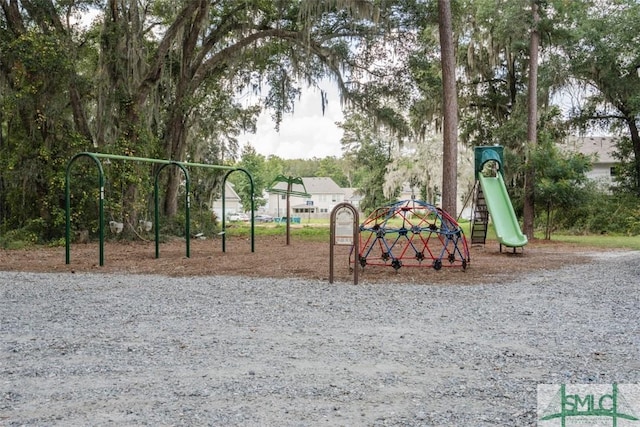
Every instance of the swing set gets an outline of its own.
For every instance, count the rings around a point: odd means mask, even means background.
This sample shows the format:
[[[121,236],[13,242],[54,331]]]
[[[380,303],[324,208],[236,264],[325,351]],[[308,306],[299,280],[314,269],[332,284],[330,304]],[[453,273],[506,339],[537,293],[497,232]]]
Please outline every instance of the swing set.
[[[186,258],[190,257],[190,179],[187,167],[196,167],[223,170],[227,170],[222,182],[222,251],[226,253],[225,212],[225,191],[227,176],[236,171],[243,172],[249,178],[251,193],[251,219],[250,236],[251,252],[255,252],[254,231],[254,183],[251,174],[245,169],[228,166],[181,162],[169,160],[87,152],[82,152],[73,156],[69,161],[66,168],[65,187],[65,213],[66,217],[65,234],[65,254],[66,264],[70,264],[71,218],[71,167],[78,158],[89,158],[95,163],[98,169],[99,197],[98,195],[99,213],[98,227],[99,231],[99,265],[104,266],[104,241],[105,219],[104,215],[105,183],[104,170],[100,159],[130,161],[159,164],[161,165],[155,173],[154,182],[155,249],[155,257],[159,259],[159,187],[158,182],[160,173],[167,167],[171,166],[179,168],[183,173],[185,181],[185,222]]]

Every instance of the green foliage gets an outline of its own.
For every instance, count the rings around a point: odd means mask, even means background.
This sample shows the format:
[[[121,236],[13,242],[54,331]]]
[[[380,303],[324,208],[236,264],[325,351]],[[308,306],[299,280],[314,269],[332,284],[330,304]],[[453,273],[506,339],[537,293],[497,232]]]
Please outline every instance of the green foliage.
[[[322,177],[328,177],[332,178],[335,183],[339,186],[344,188],[350,186],[349,180],[345,172],[345,167],[344,162],[334,157],[327,157],[319,160],[319,165],[318,169],[315,174],[315,176]]]
[[[254,211],[266,204],[266,199],[262,196],[268,185],[270,184],[266,182],[265,169],[265,157],[257,153],[252,146],[248,145],[243,148],[241,160],[235,166],[243,169],[251,175],[253,183]],[[229,180],[234,184],[236,192],[240,198],[244,211],[251,211],[251,201],[252,193],[251,182],[249,178],[245,173],[238,171],[229,176]]]
[[[64,186],[66,161],[74,154],[89,147],[88,141],[74,130],[68,96],[70,85],[77,84],[79,89],[82,79],[73,80],[74,55],[69,53],[69,39],[50,29],[43,31],[36,25],[25,25],[26,31],[12,33],[5,28],[0,33],[0,219],[3,229],[10,230],[4,237],[24,232],[35,233],[39,242],[60,237],[64,234]],[[87,189],[82,189],[81,194],[87,195]],[[10,22],[16,24],[14,15]],[[30,237],[26,241],[32,242],[34,238]],[[32,10],[38,10],[40,4]]]
[[[283,172],[286,176],[301,177],[309,177],[318,176],[316,174],[319,168],[319,160],[317,159],[305,160],[307,159],[292,159],[285,161],[285,166]]]
[[[591,186],[587,185],[586,173],[590,170],[593,160],[581,154],[571,153],[563,153],[551,140],[543,140],[538,143],[532,157],[532,161],[536,172],[535,191],[535,198],[536,206],[542,207],[546,213],[547,223],[545,229],[545,238],[550,239],[553,226],[553,219],[557,216],[564,216],[566,212],[579,206],[585,202],[592,190]],[[561,215],[554,215],[554,213],[561,213]]]
[[[366,117],[360,114],[351,112],[347,115],[347,119],[340,126],[345,130],[342,142],[345,158],[354,176],[354,181],[362,198],[360,202],[360,209],[367,213],[395,199],[398,193],[385,196],[383,189],[385,181],[386,168],[390,161],[390,149],[391,141],[375,130]]]
[[[0,247],[7,249],[20,249],[43,243],[41,237],[43,234],[43,230],[46,224],[40,219],[35,219],[27,222],[26,226],[16,229],[8,230],[0,233]]]
[[[528,49],[530,22],[528,8],[530,1],[522,0],[496,3],[490,0],[481,0],[472,2],[464,2],[457,15],[459,31],[462,35],[458,52],[458,61],[462,68],[462,79],[459,96],[461,140],[471,146],[498,144],[519,151],[517,145],[526,141],[526,91],[529,65]],[[496,8],[500,8],[500,13],[496,13]]]
[[[154,226],[159,226],[159,232],[161,236],[161,240],[165,241],[168,236],[177,236],[182,237],[186,236],[186,215],[185,211],[181,209],[177,214],[169,217],[163,216],[160,217],[160,224],[154,224]]]
[[[613,191],[634,194],[637,189],[637,184],[640,180],[636,166],[633,144],[630,138],[624,137],[616,140],[616,151],[612,152],[612,155],[617,161],[615,168],[614,182],[617,184],[611,188]]]
[[[272,183],[276,176],[281,175],[299,177],[331,177],[340,187],[350,187],[350,181],[345,171],[347,167],[345,160],[339,158],[333,157],[305,159],[282,159],[276,156],[271,156],[266,160],[265,169],[266,182]]]
[[[211,210],[206,208],[202,209],[198,209],[190,211],[191,221],[190,229],[193,236],[201,234],[208,238],[215,237],[220,230],[220,224],[218,220]]]
[[[640,235],[640,208],[636,196],[625,194],[612,194],[594,188],[589,194],[588,199],[580,205],[564,211],[562,215],[558,215],[556,224],[558,229],[577,234],[599,234]]]
[[[561,56],[556,62],[565,64],[565,78],[583,92],[581,102],[570,111],[573,125],[577,130],[584,131],[592,129],[622,132],[630,138],[632,148],[628,162],[633,164],[634,173],[625,175],[623,170],[623,187],[630,187],[636,194],[640,194],[640,135],[638,131],[637,118],[640,113],[640,79],[637,73],[637,68],[640,63],[640,47],[637,41],[637,35],[640,31],[640,4],[634,0],[622,0],[604,4],[600,7],[591,7],[590,2],[575,2],[570,14],[565,14],[563,25],[566,31],[558,50],[557,54]]]
[[[0,222],[3,238],[24,242],[56,241],[64,232],[64,190],[66,162],[80,150],[231,165],[238,159],[238,135],[255,129],[257,115],[263,107],[270,108],[277,126],[283,115],[293,111],[303,84],[313,85],[329,75],[341,89],[347,116],[344,126],[344,159],[284,160],[245,150],[236,164],[248,170],[254,178],[257,207],[264,203],[261,192],[280,174],[296,176],[329,176],[340,185],[361,188],[364,208],[369,210],[387,202],[382,189],[391,155],[411,138],[417,140],[442,129],[441,75],[437,34],[437,2],[277,2],[260,0],[208,2],[202,11],[199,2],[155,1],[143,10],[138,2],[122,2],[112,16],[88,29],[67,28],[65,17],[99,1],[54,2],[63,27],[57,26],[48,1],[31,2],[16,17],[0,9]],[[638,193],[640,178],[640,137],[634,132],[640,108],[640,82],[635,69],[640,60],[637,35],[640,31],[640,5],[634,0],[607,2],[551,0],[539,3],[541,15],[540,30],[546,55],[540,70],[540,91],[538,203],[544,211],[581,212],[571,224],[589,229],[633,233],[637,226],[637,206],[620,195],[602,197],[598,204],[577,190],[595,191],[579,179],[580,159],[565,158],[547,144],[564,138],[565,123],[549,104],[553,90],[572,86],[597,88],[583,95],[587,101],[571,112],[575,129],[597,128],[625,132],[616,152],[620,162],[616,192]],[[518,211],[520,203],[526,145],[526,104],[530,1],[475,0],[453,2],[454,28],[458,42],[460,138],[470,145],[502,144],[505,148],[506,181]],[[154,169],[130,161],[105,164],[107,217],[135,223],[138,217],[149,217]],[[72,167],[72,229],[98,233],[98,192],[95,165],[83,160]],[[219,190],[220,172],[192,172],[192,197],[199,209],[206,209]],[[181,174],[162,174],[163,194],[183,192]],[[232,180],[247,207],[250,188],[242,174],[234,173]],[[168,226],[180,234],[183,222],[166,219]],[[178,212],[184,212],[184,193],[178,199]],[[150,27],[163,28],[165,32],[143,32]],[[555,217],[557,226],[563,226],[564,215]],[[210,230],[208,220],[197,227]]]
[[[289,161],[273,155],[269,155],[265,162],[264,175],[268,188],[274,182],[275,178],[279,175],[286,175],[285,170]],[[287,174],[291,175],[290,173]]]

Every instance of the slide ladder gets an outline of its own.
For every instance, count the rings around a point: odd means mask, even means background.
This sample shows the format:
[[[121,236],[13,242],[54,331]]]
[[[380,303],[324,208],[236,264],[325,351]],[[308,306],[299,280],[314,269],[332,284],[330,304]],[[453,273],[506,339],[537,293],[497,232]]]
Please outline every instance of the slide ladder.
[[[486,240],[489,218],[489,211],[488,213],[486,202],[483,191],[481,186],[476,181],[474,209],[471,233],[471,245],[480,244],[485,244]]]

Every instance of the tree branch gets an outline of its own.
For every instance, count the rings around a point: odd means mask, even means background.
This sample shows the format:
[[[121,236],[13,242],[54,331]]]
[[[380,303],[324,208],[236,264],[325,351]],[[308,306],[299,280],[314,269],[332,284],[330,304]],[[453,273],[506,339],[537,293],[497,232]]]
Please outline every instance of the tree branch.
[[[588,121],[589,120],[621,120],[625,121],[629,119],[625,116],[623,115],[619,115],[611,114],[609,115],[598,115],[584,116],[580,116],[580,120]]]
[[[9,27],[14,34],[19,35],[25,33],[25,27],[18,6],[18,0],[13,0],[9,3],[5,0],[0,0],[0,6],[4,13]]]
[[[194,13],[202,7],[202,3],[206,3],[206,0],[194,1],[187,1],[185,6],[167,30],[156,51],[154,56],[149,61],[150,67],[145,77],[140,84],[137,92],[135,101],[137,105],[141,105],[145,100],[154,84],[159,80],[163,66],[165,65],[165,58],[179,31],[186,21],[192,17]]]

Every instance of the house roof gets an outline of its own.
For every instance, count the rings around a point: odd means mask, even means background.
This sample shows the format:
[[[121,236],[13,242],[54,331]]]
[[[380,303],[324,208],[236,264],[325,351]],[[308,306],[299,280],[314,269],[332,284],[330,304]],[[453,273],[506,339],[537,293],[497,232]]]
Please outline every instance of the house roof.
[[[613,137],[580,136],[580,137],[572,136],[567,139],[567,146],[579,153],[587,155],[597,155],[597,159],[595,163],[615,163],[617,160],[610,154],[616,150],[615,144],[617,139]]]
[[[303,177],[303,181],[308,192],[316,194],[323,193],[337,194],[341,194],[344,192],[343,189],[338,186],[332,178],[326,177]]]
[[[351,187],[347,187],[349,188],[343,188],[344,194],[344,200],[347,201],[359,201],[363,199],[362,195],[358,193],[359,189],[357,188]]]
[[[226,200],[240,200],[240,198],[236,192],[234,188],[233,184],[227,181],[225,187],[225,196]]]
[[[312,194],[343,194],[344,190],[337,185],[333,179],[326,177],[302,177],[302,180],[307,193]],[[286,190],[287,184],[283,182],[279,182],[272,188],[279,190]],[[294,185],[292,190],[296,191],[296,185]]]

